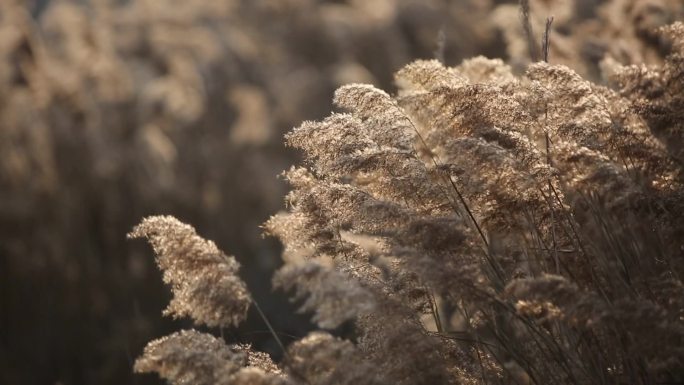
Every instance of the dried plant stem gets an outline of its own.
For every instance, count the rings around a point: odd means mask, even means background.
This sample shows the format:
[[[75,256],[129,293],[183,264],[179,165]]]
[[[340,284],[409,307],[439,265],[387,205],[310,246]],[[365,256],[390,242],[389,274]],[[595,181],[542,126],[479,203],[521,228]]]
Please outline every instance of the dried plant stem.
[[[524,34],[527,42],[530,59],[534,62],[538,61],[539,56],[538,49],[535,41],[534,36],[533,28],[530,21],[530,7],[529,0],[520,0],[519,3],[520,14],[520,18],[522,25]]]
[[[255,308],[265,324],[269,330],[274,339],[281,349],[283,354],[286,356],[287,352],[284,345],[268,319],[257,302],[253,297],[252,302]]]
[[[546,23],[544,32],[542,38],[542,46],[543,58],[544,62],[549,63],[550,35],[551,26],[555,17],[551,16],[546,19]]]
[[[443,334],[444,330],[442,323],[438,304],[433,292],[429,287],[425,287],[428,294],[431,307],[432,313],[436,326],[438,332]]]

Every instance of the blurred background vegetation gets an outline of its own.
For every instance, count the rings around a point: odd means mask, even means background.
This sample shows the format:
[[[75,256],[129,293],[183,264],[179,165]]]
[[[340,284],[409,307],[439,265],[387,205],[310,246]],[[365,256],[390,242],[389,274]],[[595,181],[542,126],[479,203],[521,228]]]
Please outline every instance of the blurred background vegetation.
[[[308,327],[306,317],[294,316],[286,300],[271,294],[270,274],[280,263],[279,246],[273,239],[262,240],[260,225],[281,208],[286,186],[276,176],[294,162],[297,155],[284,147],[281,135],[304,120],[320,119],[330,113],[333,90],[344,83],[365,82],[392,92],[392,73],[413,59],[437,57],[451,66],[470,56],[502,57],[521,72],[530,59],[529,47],[523,35],[516,1],[461,0],[1,0],[0,5],[0,384],[140,384],[158,381],[152,376],[133,375],[130,367],[146,342],[188,323],[160,319],[169,296],[149,250],[142,242],[126,241],[125,234],[146,215],[170,214],[196,227],[198,232],[241,261],[243,276],[279,332],[300,337]],[[531,24],[541,33],[546,17],[555,15],[550,61],[567,65],[598,82],[600,60],[609,55],[623,63],[662,61],[663,45],[651,31],[684,15],[681,0],[532,0]],[[228,332],[233,340],[254,343],[259,350],[278,351],[260,320],[254,315],[244,328]]]

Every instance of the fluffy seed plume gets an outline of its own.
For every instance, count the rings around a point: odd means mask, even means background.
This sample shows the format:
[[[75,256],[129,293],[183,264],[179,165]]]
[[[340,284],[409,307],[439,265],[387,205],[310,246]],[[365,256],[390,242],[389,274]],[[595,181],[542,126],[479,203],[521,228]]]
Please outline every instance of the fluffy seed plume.
[[[303,379],[308,384],[328,385],[337,384],[341,385],[352,384],[364,384],[373,385],[382,383],[369,362],[363,360],[363,356],[357,347],[351,342],[337,338],[325,332],[312,332],[307,336],[291,345],[288,350],[287,367],[293,375]]]
[[[374,306],[372,294],[350,278],[316,260],[308,260],[298,263],[291,263],[287,264],[277,272],[274,278],[274,286],[290,289],[296,287],[296,293],[295,298],[307,298],[301,307],[301,311],[316,311],[313,319],[320,327],[334,329],[347,320],[351,320],[372,310]]]
[[[248,360],[248,354],[240,349],[232,349],[222,341],[210,335],[193,330],[184,330],[150,342],[146,347],[142,356],[136,360],[134,371],[141,373],[157,372],[163,378],[173,385],[205,385],[226,384],[229,377],[247,364]]]
[[[366,127],[366,134],[380,146],[389,146],[404,150],[411,150],[414,138],[412,124],[400,106],[384,91],[367,84],[351,84],[340,87],[335,93],[334,103],[339,107],[353,111],[354,116],[362,119]]]
[[[251,300],[245,284],[237,275],[239,265],[235,258],[220,251],[213,242],[204,239],[197,235],[194,228],[170,216],[153,216],[146,218],[128,234],[128,238],[146,238],[154,249],[158,266],[163,272],[163,281],[171,285],[174,296],[164,314],[179,317],[189,316],[198,324],[204,324],[211,327],[236,325],[245,319]]]

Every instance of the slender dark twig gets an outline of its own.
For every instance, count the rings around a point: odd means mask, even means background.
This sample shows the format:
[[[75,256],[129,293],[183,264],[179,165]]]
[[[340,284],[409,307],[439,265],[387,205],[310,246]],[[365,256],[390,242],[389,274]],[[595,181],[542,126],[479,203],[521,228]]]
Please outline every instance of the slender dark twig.
[[[535,41],[533,29],[530,20],[530,7],[529,0],[519,0],[520,15],[520,19],[527,42],[530,58],[533,62],[537,62],[539,58],[538,46],[537,46]]]
[[[276,342],[282,350],[283,354],[286,354],[286,350],[284,345],[268,319],[258,304],[257,301],[252,298],[252,303],[267,327],[274,338]]]
[[[542,48],[543,58],[544,62],[548,63],[549,59],[549,47],[550,31],[554,18],[553,16],[549,16],[546,20],[545,30],[542,37]]]

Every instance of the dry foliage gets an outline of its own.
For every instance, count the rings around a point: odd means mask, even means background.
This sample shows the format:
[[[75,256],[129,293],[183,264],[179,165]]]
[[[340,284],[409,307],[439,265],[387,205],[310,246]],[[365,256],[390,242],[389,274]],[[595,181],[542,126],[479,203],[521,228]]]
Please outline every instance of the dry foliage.
[[[146,219],[129,234],[129,238],[147,238],[156,252],[159,268],[164,271],[164,281],[172,286],[174,297],[164,314],[176,317],[188,316],[200,323],[211,327],[236,325],[245,320],[250,300],[245,284],[237,277],[239,266],[234,257],[223,254],[212,241],[207,241],[196,235],[195,230],[172,217],[150,217]]]
[[[293,190],[287,195],[288,212],[273,217],[264,228],[284,243],[286,263],[273,279],[278,286],[296,289],[296,295],[321,329],[332,330],[344,322],[353,323],[354,333],[340,338],[320,330],[290,345],[277,373],[243,359],[236,369],[234,348],[215,346],[215,339],[187,332],[150,343],[136,368],[156,371],[176,384],[191,383],[392,384],[652,384],[684,381],[684,259],[682,124],[684,115],[684,24],[676,23],[658,30],[659,36],[671,42],[672,50],[661,66],[623,66],[606,59],[602,68],[618,90],[591,83],[566,66],[537,62],[518,77],[503,61],[478,57],[449,68],[437,61],[415,61],[395,74],[400,91],[395,97],[370,85],[350,84],[337,89],[334,102],[347,112],[333,114],[322,121],[306,122],[287,135],[287,144],[302,151],[305,163],[284,173]],[[167,249],[155,246],[159,259],[171,254],[180,267],[195,259],[194,247],[178,249],[178,245],[197,243],[195,232],[187,231]],[[166,230],[159,218],[146,219],[141,228],[175,239],[180,232]],[[186,273],[193,278],[198,270],[189,264]],[[194,295],[211,296],[215,286]],[[221,279],[237,280],[231,269]],[[244,296],[238,291],[225,304]],[[207,358],[185,359],[192,354]]]
[[[469,13],[486,14],[493,5],[479,0],[447,4],[440,0],[397,0],[333,2],[314,0],[0,0],[0,383],[129,383],[146,380],[130,375],[130,360],[146,341],[172,327],[157,318],[166,296],[152,261],[143,254],[143,249],[121,237],[143,216],[166,212],[188,221],[242,257],[244,279],[258,283],[278,265],[277,241],[262,242],[259,225],[280,207],[287,186],[273,177],[297,158],[282,145],[282,134],[300,121],[324,116],[330,109],[330,95],[339,84],[364,81],[390,86],[393,71],[414,57],[431,57],[440,26],[445,25],[445,57],[450,60],[485,52],[495,55],[496,36],[488,25],[450,22]],[[273,322],[290,331],[304,329],[300,320],[280,316]],[[256,287],[256,297],[270,294],[269,284]],[[266,311],[283,308],[274,301],[263,304]],[[259,338],[254,345],[268,345],[267,338]]]
[[[555,63],[567,65],[588,80],[598,80],[600,76],[599,64],[605,56],[610,56],[624,64],[662,64],[668,49],[668,41],[656,33],[657,29],[684,18],[684,3],[678,0],[560,0],[556,1],[542,0],[519,0],[514,3],[527,3],[529,23],[520,23],[520,11],[516,4],[502,4],[495,9],[490,18],[492,25],[503,35],[510,64],[517,70],[524,70],[531,56],[541,61],[542,56],[535,36],[541,35],[547,17],[554,16],[553,27],[550,34],[550,55]],[[531,46],[529,36],[525,32],[525,24],[529,26],[536,44]]]
[[[327,114],[329,94],[343,83],[366,82],[340,88],[334,100],[345,112],[302,125],[288,135],[288,143],[304,154],[304,164],[285,173],[293,189],[288,198],[289,213],[272,217],[264,227],[283,242],[285,266],[275,275],[274,285],[291,290],[322,329],[292,344],[279,364],[254,348],[193,331],[177,333],[150,345],[138,362],[137,371],[155,371],[174,383],[572,383],[651,383],[682,380],[682,203],[683,41],[681,24],[658,30],[684,16],[681,0],[528,0],[530,33],[536,36],[548,15],[556,16],[550,33],[552,61],[568,67],[529,62],[541,54],[522,26],[516,1],[488,0],[262,0],[51,0],[39,13],[30,0],[2,0],[0,12],[0,383],[130,383],[128,355],[160,330],[155,309],[163,295],[149,261],[121,237],[141,217],[160,211],[179,215],[243,257],[243,265],[273,264],[274,246],[258,241],[258,224],[279,207],[283,187],[272,177],[295,158],[281,148],[281,132],[298,122]],[[132,233],[150,239],[174,296],[166,314],[193,318],[198,325],[227,327],[241,322],[254,298],[238,276],[238,263],[189,227],[170,217],[151,217]],[[375,86],[391,89],[392,73],[415,57],[438,57],[440,61],[417,61],[397,73],[398,93],[390,95]],[[441,65],[479,54],[500,57],[505,49],[508,63],[476,57],[452,68]]]

